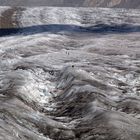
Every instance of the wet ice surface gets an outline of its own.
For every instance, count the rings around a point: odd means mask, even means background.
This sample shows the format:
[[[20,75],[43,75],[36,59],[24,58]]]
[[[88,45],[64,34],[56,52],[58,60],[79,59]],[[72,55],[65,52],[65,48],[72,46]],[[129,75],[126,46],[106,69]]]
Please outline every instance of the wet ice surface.
[[[90,140],[139,140],[140,138],[140,65],[140,49],[139,45],[140,31],[140,12],[136,10],[110,9],[62,8],[15,8],[11,9],[12,13],[2,11],[0,22],[0,36],[0,140]],[[8,28],[2,23],[6,18],[2,19],[5,13],[9,15],[7,20]]]

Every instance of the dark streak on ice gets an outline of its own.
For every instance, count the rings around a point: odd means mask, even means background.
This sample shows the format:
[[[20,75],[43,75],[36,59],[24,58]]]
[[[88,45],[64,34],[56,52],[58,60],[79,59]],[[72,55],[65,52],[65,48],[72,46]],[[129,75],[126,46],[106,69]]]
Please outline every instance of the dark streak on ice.
[[[63,31],[64,32],[73,32],[86,33],[84,32],[91,33],[110,34],[112,34],[117,33],[115,34],[123,33],[127,33],[140,32],[140,26],[125,24],[119,24],[121,25],[115,24],[111,25],[103,24],[99,24],[94,26],[90,26],[86,27],[82,26],[63,24],[51,24],[49,25],[39,25],[27,27],[17,28],[6,28],[0,29],[0,37],[4,36],[15,35],[29,35],[41,33],[48,32],[54,34],[54,33],[58,33]]]

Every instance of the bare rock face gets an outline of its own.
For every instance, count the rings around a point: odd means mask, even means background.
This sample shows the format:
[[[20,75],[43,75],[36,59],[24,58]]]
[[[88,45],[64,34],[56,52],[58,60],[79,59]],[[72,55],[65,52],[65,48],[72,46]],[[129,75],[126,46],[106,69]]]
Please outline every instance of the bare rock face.
[[[59,6],[66,7],[64,6],[73,7],[80,7],[78,6],[83,7],[109,7],[126,8],[140,8],[140,1],[138,0],[132,0],[134,1],[130,0],[21,0],[23,1],[15,0],[0,0],[1,5],[4,6]]]
[[[140,17],[140,11],[136,10],[97,8],[59,8],[45,7],[27,8],[21,7],[17,8],[7,7],[1,7],[0,10],[0,140],[140,140],[140,50]],[[113,5],[117,4],[120,2],[114,1]]]
[[[125,8],[139,8],[140,6],[140,1],[136,0],[131,1],[133,0],[99,0],[101,1],[97,0],[85,0],[84,3],[85,6],[90,6],[105,7],[110,7]]]

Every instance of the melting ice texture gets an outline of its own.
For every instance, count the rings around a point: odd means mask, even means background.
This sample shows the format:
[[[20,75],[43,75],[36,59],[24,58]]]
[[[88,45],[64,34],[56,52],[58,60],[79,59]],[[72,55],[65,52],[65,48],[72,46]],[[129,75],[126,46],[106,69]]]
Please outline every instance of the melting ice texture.
[[[140,14],[139,10],[110,9],[96,8],[51,8],[53,7],[27,8],[21,7],[19,8],[1,7],[0,14],[0,75],[0,139],[4,140],[91,140],[139,140],[140,136],[140,84],[140,49],[139,45],[140,31]],[[8,15],[7,19],[4,15]]]

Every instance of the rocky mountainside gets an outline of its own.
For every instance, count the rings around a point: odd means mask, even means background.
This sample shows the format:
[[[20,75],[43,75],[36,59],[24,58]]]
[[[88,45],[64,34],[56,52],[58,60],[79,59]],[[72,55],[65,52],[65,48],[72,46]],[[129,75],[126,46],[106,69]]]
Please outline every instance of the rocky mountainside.
[[[21,0],[23,1],[15,0],[0,0],[0,5],[7,6],[9,5],[14,6],[64,6],[75,7],[77,6],[84,7],[82,6],[87,7],[110,7],[127,8],[140,8],[140,0]]]
[[[92,6],[95,7],[93,6],[106,7],[111,7],[126,8],[140,8],[140,0],[85,0],[83,5],[86,6]]]

